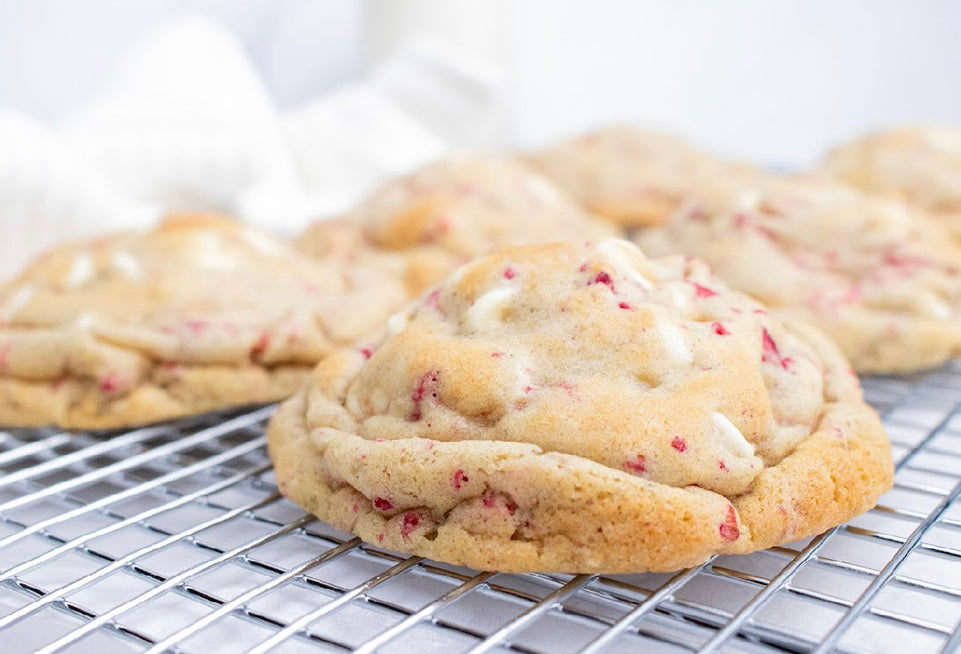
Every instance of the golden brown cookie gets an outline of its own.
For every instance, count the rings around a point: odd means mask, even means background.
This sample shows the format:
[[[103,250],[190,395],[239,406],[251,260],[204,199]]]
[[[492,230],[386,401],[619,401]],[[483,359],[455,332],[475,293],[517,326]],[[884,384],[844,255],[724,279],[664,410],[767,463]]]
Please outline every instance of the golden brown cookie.
[[[677,208],[695,182],[705,176],[757,174],[755,169],[745,164],[722,161],[672,135],[625,125],[619,125],[567,140],[530,158],[531,162],[563,189],[591,210],[627,227],[640,227],[660,223]]]
[[[642,232],[636,239],[644,251],[654,255],[685,253],[704,259],[723,281],[766,304],[787,322],[808,321],[832,337],[860,373],[881,373],[910,371],[936,365],[961,353],[961,250],[941,225],[898,202],[875,197],[829,178],[766,178],[747,183],[720,182],[702,185],[663,226]]]
[[[677,257],[649,260],[627,241],[609,240],[595,244],[567,243],[507,248],[465,266],[392,318],[376,350],[339,349],[316,368],[312,382],[282,405],[269,427],[269,447],[281,492],[317,516],[376,545],[480,569],[508,571],[603,572],[665,571],[701,563],[714,554],[752,551],[814,534],[870,508],[893,480],[890,450],[876,412],[863,402],[858,380],[834,345],[809,326],[779,323],[758,303],[725,287],[699,261]]]
[[[956,236],[961,236],[961,129],[945,126],[902,126],[868,135],[842,145],[830,152],[821,166],[821,170],[870,192],[900,199],[925,210],[944,221]]]
[[[299,238],[298,247],[314,256],[324,256],[331,252],[333,243],[345,244],[347,250],[363,252],[360,257],[367,258],[376,253],[399,253],[406,263],[405,276],[409,290],[414,294],[439,281],[459,265],[502,246],[572,239],[594,240],[618,234],[616,227],[587,214],[543,177],[519,161],[504,157],[475,155],[458,157],[432,164],[410,175],[388,181],[346,218],[317,222]]]
[[[105,428],[138,424],[226,407],[282,399],[294,391],[321,357],[380,328],[388,315],[404,303],[402,285],[372,267],[315,262],[257,230],[218,216],[187,215],[169,218],[152,231],[125,233],[96,241],[67,246],[48,252],[0,290],[0,423],[5,426],[59,425],[70,428]]]

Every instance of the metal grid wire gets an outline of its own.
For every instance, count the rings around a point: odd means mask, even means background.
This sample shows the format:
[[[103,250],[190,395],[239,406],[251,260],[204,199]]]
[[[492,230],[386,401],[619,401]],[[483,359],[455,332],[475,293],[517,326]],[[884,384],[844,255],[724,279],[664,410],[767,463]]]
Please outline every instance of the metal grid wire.
[[[883,414],[897,462],[895,485],[874,510],[816,538],[746,556],[720,556],[699,567],[678,573],[605,576],[483,573],[382,550],[318,522],[278,496],[265,450],[264,425],[273,408],[211,415],[125,432],[68,434],[51,429],[0,431],[0,652],[178,652],[198,654],[213,652],[493,652],[582,653],[718,651],[727,652],[946,652],[959,650],[961,629],[961,361],[922,375],[865,379],[866,396]]]

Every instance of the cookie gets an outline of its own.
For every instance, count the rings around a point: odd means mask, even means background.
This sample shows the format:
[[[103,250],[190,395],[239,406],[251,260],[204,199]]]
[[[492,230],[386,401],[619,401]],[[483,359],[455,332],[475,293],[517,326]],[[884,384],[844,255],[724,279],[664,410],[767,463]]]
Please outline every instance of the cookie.
[[[703,258],[723,281],[768,305],[785,321],[806,320],[831,336],[860,373],[904,372],[934,366],[961,353],[961,251],[942,225],[896,202],[873,196],[831,179],[771,177],[748,184],[718,183],[702,185],[665,224],[636,236],[641,248],[650,255],[682,253]]]
[[[58,425],[67,428],[107,428],[140,424],[232,406],[278,400],[293,394],[319,359],[338,346],[349,344],[380,327],[389,314],[402,306],[406,296],[399,282],[375,269],[314,261],[255,229],[215,216],[188,215],[172,217],[150,231],[122,233],[105,239],[58,248],[37,260],[0,290],[0,424],[6,426]]]
[[[956,236],[961,236],[961,129],[944,126],[915,126],[896,128],[868,135],[840,146],[829,153],[821,167],[822,171],[868,191],[903,200],[929,212],[945,222]]]
[[[414,294],[439,281],[459,265],[502,246],[572,239],[596,240],[620,233],[617,228],[586,213],[542,176],[520,162],[506,157],[474,155],[457,157],[432,164],[410,175],[388,181],[347,217],[315,223],[298,239],[298,247],[309,254],[324,256],[330,252],[332,242],[350,242],[350,250],[371,253],[397,253],[406,260],[405,277],[410,292]]]
[[[703,176],[734,175],[753,175],[756,171],[746,164],[727,162],[715,158],[677,137],[667,134],[624,125],[619,125],[571,139],[530,157],[530,161],[562,188],[591,210],[627,227],[640,227],[660,223],[676,209],[694,183]]]
[[[891,453],[876,412],[864,403],[857,377],[831,342],[810,326],[779,323],[758,303],[724,286],[700,261],[678,257],[649,260],[627,241],[607,240],[596,244],[564,243],[506,248],[464,267],[390,319],[387,332],[374,350],[340,349],[317,366],[311,383],[282,405],[268,427],[268,441],[280,490],[289,498],[322,519],[373,544],[472,568],[518,572],[617,573],[672,570],[701,563],[716,553],[748,552],[816,534],[871,507],[892,482]]]

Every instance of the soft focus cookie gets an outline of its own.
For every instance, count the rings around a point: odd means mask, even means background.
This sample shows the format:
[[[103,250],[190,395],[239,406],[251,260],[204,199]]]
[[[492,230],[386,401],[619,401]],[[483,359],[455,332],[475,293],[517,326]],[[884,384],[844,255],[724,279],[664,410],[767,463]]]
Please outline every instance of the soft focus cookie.
[[[662,222],[681,202],[695,183],[704,176],[735,175],[752,175],[757,172],[749,165],[718,160],[681,139],[671,135],[630,126],[621,125],[573,138],[532,156],[530,161],[562,188],[591,210],[627,227],[641,227]]]
[[[564,240],[594,240],[615,235],[618,230],[613,226],[587,214],[543,177],[522,163],[509,158],[475,155],[458,157],[432,164],[410,175],[389,180],[346,218],[319,222],[309,228],[297,242],[301,249],[315,256],[327,256],[333,250],[332,243],[341,243],[340,250],[362,251],[361,258],[379,253],[398,253],[406,263],[405,278],[412,295],[439,281],[459,265],[502,246]]]
[[[915,126],[896,128],[864,136],[836,148],[825,158],[821,170],[865,190],[903,200],[926,210],[944,221],[957,236],[961,236],[961,129],[944,126]]]
[[[340,349],[317,366],[311,383],[282,405],[269,427],[269,446],[281,492],[317,516],[376,545],[476,568],[507,571],[610,572],[671,570],[703,562],[713,554],[752,551],[814,534],[868,509],[891,484],[893,463],[877,413],[863,402],[858,380],[836,348],[812,327],[778,322],[759,304],[713,278],[704,264],[681,257],[648,260],[629,242],[608,239],[597,244],[569,243],[507,248],[465,266],[390,320],[388,331],[374,350]]]
[[[97,241],[61,247],[40,258],[0,289],[0,425],[11,426],[54,424],[70,428],[104,428],[138,424],[225,407],[281,399],[293,393],[322,355],[380,328],[388,315],[404,303],[404,289],[388,275],[368,267],[312,261],[259,231],[224,218],[194,215],[169,218],[152,231],[124,233]]]
[[[961,352],[961,250],[941,225],[898,202],[882,199],[830,179],[773,177],[746,183],[705,183],[663,226],[646,231],[636,238],[643,250],[653,255],[683,253],[703,258],[723,281],[766,304],[788,323],[798,320],[808,321],[831,336],[860,373],[881,373],[909,371],[937,365]]]

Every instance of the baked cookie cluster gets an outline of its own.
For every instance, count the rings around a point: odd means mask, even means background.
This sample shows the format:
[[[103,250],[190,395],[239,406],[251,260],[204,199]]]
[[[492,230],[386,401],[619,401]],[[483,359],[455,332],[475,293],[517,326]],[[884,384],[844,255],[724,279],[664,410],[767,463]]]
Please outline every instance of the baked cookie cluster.
[[[569,243],[507,248],[467,265],[392,317],[381,340],[371,347],[339,349],[319,364],[309,385],[281,407],[268,432],[281,491],[316,515],[373,543],[458,564],[509,571],[619,572],[674,569],[698,563],[719,552],[747,552],[813,534],[869,508],[891,483],[891,454],[876,413],[863,402],[857,378],[834,346],[810,327],[779,322],[761,304],[729,289],[696,260],[679,256],[650,261],[625,240],[605,240],[595,244]]]
[[[0,424],[11,426],[54,424],[71,428],[102,428],[144,423],[236,405],[274,401],[289,396],[308,376],[310,369],[336,346],[350,343],[378,328],[407,298],[400,283],[376,268],[325,264],[300,256],[284,244],[255,229],[221,217],[193,215],[171,217],[153,230],[120,234],[97,241],[62,247],[43,256],[0,290]]]
[[[458,266],[506,245],[569,240],[594,240],[618,234],[617,229],[586,212],[546,179],[518,160],[507,157],[465,155],[430,165],[409,175],[387,181],[345,218],[317,222],[298,239],[298,246],[310,255],[327,257],[338,249],[355,252],[361,257],[389,253],[402,257],[408,289],[413,295],[441,280]]]

